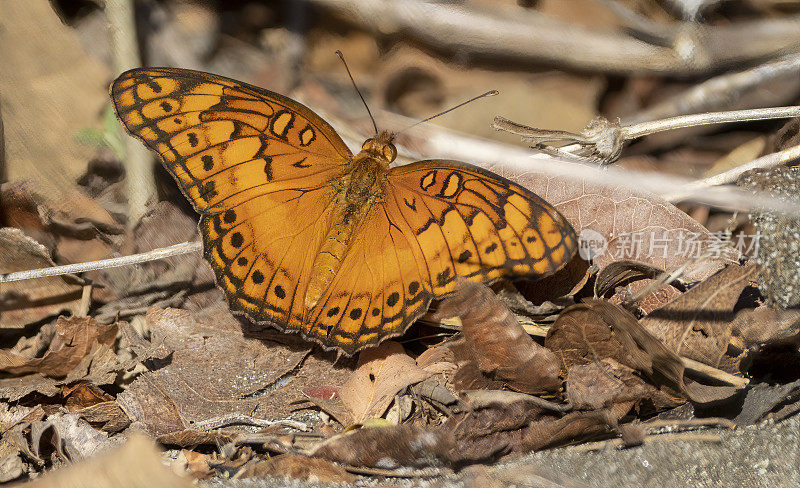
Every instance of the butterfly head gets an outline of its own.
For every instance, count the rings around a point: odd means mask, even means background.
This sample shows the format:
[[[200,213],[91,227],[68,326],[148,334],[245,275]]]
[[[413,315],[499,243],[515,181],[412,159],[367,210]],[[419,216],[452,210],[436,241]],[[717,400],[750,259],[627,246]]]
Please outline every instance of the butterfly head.
[[[394,137],[393,133],[386,131],[382,131],[373,137],[366,140],[362,146],[362,151],[372,156],[385,160],[387,164],[395,160],[397,154],[397,150],[393,143]]]

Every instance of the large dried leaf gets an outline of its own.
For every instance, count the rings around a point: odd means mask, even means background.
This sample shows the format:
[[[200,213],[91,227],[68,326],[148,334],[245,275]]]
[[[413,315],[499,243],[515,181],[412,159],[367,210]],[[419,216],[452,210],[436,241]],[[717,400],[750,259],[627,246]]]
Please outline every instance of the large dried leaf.
[[[759,383],[749,388],[743,401],[741,410],[734,419],[734,422],[740,425],[749,425],[757,422],[778,406],[788,401],[792,401],[796,402],[800,396],[800,380],[785,384],[779,384]]]
[[[452,416],[443,425],[425,428],[408,425],[366,428],[346,433],[324,441],[312,451],[312,455],[334,461],[356,466],[395,469],[411,467],[459,467],[471,463],[489,461],[509,452],[524,452],[562,444],[609,431],[609,418],[604,412],[573,412],[564,416],[542,409],[523,400],[509,403],[497,403],[484,407],[466,410]]]
[[[353,422],[359,423],[369,418],[378,418],[383,416],[396,394],[405,388],[421,381],[428,377],[428,373],[417,365],[414,359],[407,355],[403,348],[399,343],[392,341],[386,341],[377,347],[364,350],[359,356],[357,369],[351,377],[339,391],[339,395],[344,405],[350,413]]]
[[[508,307],[485,285],[460,280],[459,286],[456,292],[441,302],[434,316],[437,320],[457,316],[461,319],[464,341],[451,347],[460,370],[456,375],[456,387],[469,388],[476,383],[466,380],[467,376],[485,375],[489,379],[501,381],[511,388],[523,392],[533,394],[553,393],[561,387],[559,359],[549,350],[535,343],[520,325]]]
[[[664,343],[671,352],[717,367],[726,351],[731,338],[731,323],[734,318],[734,308],[743,290],[758,271],[758,267],[733,265],[722,270],[691,289],[663,307],[652,312],[641,320],[642,327]]]
[[[742,341],[743,347],[750,347],[761,344],[773,344],[796,339],[800,331],[800,310],[774,308],[763,304],[754,309],[744,309],[738,312],[731,324],[731,333]]]
[[[680,358],[639,324],[629,312],[614,304],[600,300],[589,300],[568,308],[561,314],[548,333],[544,344],[561,357],[567,372],[572,366],[597,362],[609,358],[638,372],[659,390],[642,399],[654,405],[665,407],[680,401],[682,394],[698,403],[706,403],[730,397],[736,390],[730,387],[701,385],[684,377],[684,367]]]
[[[498,402],[470,409],[452,416],[439,428],[452,434],[456,444],[449,454],[450,461],[457,465],[494,459],[500,455],[512,452],[521,453],[561,445],[604,432],[610,432],[610,425],[616,422],[607,412],[587,412],[573,411],[565,415],[522,400],[506,402]]]
[[[577,180],[531,172],[524,172],[503,166],[491,166],[490,169],[524,186],[554,205],[572,225],[578,233],[586,229],[594,230],[607,240],[608,248],[604,254],[595,258],[594,263],[602,268],[614,261],[621,259],[634,259],[658,268],[673,270],[685,264],[718,239],[699,223],[672,204],[653,194],[622,187],[602,186],[587,178]],[[712,274],[728,261],[722,258],[710,258],[701,262],[689,264],[684,275],[689,280],[700,280]]]
[[[232,316],[224,304],[196,313],[174,309],[151,309],[146,317],[154,340],[173,352],[165,359],[150,366],[152,370],[141,375],[116,399],[138,427],[155,436],[186,430],[194,423],[238,415],[271,420],[283,418],[289,415],[293,407],[288,400],[300,397],[300,390],[311,384],[341,384],[350,372],[347,361],[332,367],[330,355],[307,355],[311,346],[296,336],[283,334],[275,330],[248,331],[247,338],[243,335],[241,322]]]
[[[50,316],[56,315],[62,311],[73,313],[77,311],[80,303],[81,287],[77,279],[66,276],[58,276],[4,283],[0,287],[0,329],[21,328],[28,324],[40,321]],[[20,230],[12,228],[0,228],[0,274],[5,273],[50,267],[54,265],[46,248],[27,236]]]

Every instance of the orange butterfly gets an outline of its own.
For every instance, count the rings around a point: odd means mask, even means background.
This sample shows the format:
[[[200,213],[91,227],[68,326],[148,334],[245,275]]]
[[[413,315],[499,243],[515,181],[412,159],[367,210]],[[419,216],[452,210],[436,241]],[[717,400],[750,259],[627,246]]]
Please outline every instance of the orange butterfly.
[[[523,187],[483,169],[456,161],[428,160],[389,169],[396,156],[392,133],[382,132],[367,140],[355,157],[330,125],[302,104],[274,92],[215,75],[183,69],[143,68],[124,72],[109,89],[118,115],[125,128],[157,153],[201,217],[199,225],[204,243],[204,252],[231,307],[257,321],[265,322],[349,354],[401,333],[427,310],[432,298],[441,298],[454,290],[457,275],[485,283],[506,275],[548,276],[563,267],[576,252],[577,240],[571,225],[549,204]]]

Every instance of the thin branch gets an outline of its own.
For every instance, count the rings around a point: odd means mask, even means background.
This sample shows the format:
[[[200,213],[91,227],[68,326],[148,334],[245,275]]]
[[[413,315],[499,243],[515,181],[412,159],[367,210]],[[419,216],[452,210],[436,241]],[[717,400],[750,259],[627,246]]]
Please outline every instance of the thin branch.
[[[664,119],[639,123],[621,127],[624,138],[630,140],[658,132],[703,125],[749,121],[796,117],[800,116],[800,106],[788,106],[784,107],[764,108],[730,111],[714,112],[677,116]]]
[[[732,23],[722,26],[691,25],[689,30],[686,23],[675,23],[663,28],[663,37],[674,41],[675,46],[661,46],[647,43],[626,34],[609,30],[593,29],[557,19],[547,15],[514,7],[494,6],[484,10],[451,2],[431,2],[420,0],[405,0],[401,2],[370,0],[308,0],[316,5],[326,8],[345,20],[381,35],[403,34],[435,47],[460,54],[493,59],[498,57],[530,62],[551,63],[559,66],[599,72],[695,75],[770,57],[798,49],[797,31],[800,27],[800,16]],[[696,53],[691,57],[686,56],[686,50]]]
[[[535,143],[533,148],[570,157],[574,156],[583,161],[592,162],[603,165],[609,165],[618,160],[625,145],[634,139],[659,132],[703,125],[796,117],[800,116],[800,106],[789,106],[694,114],[677,116],[664,119],[622,126],[617,122],[610,121],[602,117],[596,117],[578,134],[565,131],[555,131],[531,127],[497,116],[491,125],[496,129],[520,135],[523,141]],[[559,143],[570,143],[574,145],[558,148],[552,147]]]
[[[276,425],[296,429],[306,432],[311,430],[307,424],[290,419],[274,420],[259,419],[245,415],[237,414],[226,415],[226,416],[211,418],[196,422],[190,425],[190,428],[194,430],[213,430],[235,425],[240,425],[258,427],[264,428]]]
[[[202,251],[202,242],[185,242],[183,243],[138,254],[89,262],[72,264],[40,269],[0,274],[0,283],[52,276],[77,273],[101,269],[111,268],[137,264],[189,253]]]
[[[681,356],[680,358],[686,370],[708,379],[716,380],[727,385],[733,386],[737,388],[743,388],[749,384],[749,380],[746,378],[740,377],[697,361]]]
[[[668,193],[664,195],[665,200],[675,203],[687,199],[693,194],[707,189],[716,186],[734,182],[745,172],[755,169],[771,168],[800,158],[800,144],[777,152],[766,155],[744,164],[710,177],[695,181],[687,184],[685,188],[673,193]]]
[[[719,435],[702,433],[686,432],[687,433],[671,433],[648,435],[645,439],[645,443],[649,443],[657,440],[663,442],[676,442],[680,441],[687,442],[704,442],[719,443],[723,440]],[[620,449],[629,447],[622,439],[616,438],[603,441],[590,442],[567,447],[567,449],[574,451],[593,451],[611,449]]]
[[[761,89],[768,83],[780,81],[793,82],[800,74],[800,54],[791,54],[739,72],[727,73],[706,80],[660,102],[642,110],[631,116],[621,118],[621,125],[628,126],[638,123],[680,115],[710,112],[734,108],[740,99],[747,99],[750,92]]]

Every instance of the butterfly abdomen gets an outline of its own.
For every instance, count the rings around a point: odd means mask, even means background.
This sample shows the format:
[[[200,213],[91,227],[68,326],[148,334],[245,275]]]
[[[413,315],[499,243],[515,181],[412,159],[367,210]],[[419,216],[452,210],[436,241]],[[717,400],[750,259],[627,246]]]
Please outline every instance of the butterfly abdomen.
[[[361,224],[365,220],[377,201],[383,198],[388,163],[380,161],[362,152],[352,160],[352,170],[339,187],[334,202],[334,212],[333,223],[325,238],[313,264],[309,285],[306,292],[305,304],[310,311],[325,293],[339,271],[341,264]]]

